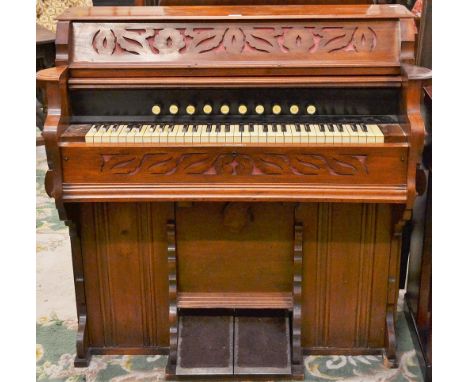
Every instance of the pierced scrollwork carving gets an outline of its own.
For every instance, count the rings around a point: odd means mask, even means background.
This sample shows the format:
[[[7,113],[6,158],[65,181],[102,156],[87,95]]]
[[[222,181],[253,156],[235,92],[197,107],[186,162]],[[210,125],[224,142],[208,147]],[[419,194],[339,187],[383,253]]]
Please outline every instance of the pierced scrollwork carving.
[[[92,45],[97,55],[120,55],[125,54],[150,55],[185,54],[201,54],[211,52],[218,54],[226,53],[230,54],[255,53],[283,53],[306,53],[313,54],[317,52],[333,53],[337,51],[354,52],[370,52],[375,48],[377,41],[377,35],[371,27],[365,26],[302,26],[246,26],[248,25],[203,27],[196,26],[183,28],[166,27],[162,28],[156,25],[146,24],[139,29],[135,26],[130,27],[124,24],[120,26],[112,25],[108,27],[103,26],[98,30],[93,32]]]
[[[330,155],[302,153],[292,153],[288,154],[276,153],[247,154],[241,153],[219,153],[197,152],[190,153],[164,152],[148,153],[140,156],[125,154],[101,154],[101,172],[114,174],[131,176],[137,174],[153,175],[218,176],[279,176],[283,175],[302,176],[368,176],[367,155]]]

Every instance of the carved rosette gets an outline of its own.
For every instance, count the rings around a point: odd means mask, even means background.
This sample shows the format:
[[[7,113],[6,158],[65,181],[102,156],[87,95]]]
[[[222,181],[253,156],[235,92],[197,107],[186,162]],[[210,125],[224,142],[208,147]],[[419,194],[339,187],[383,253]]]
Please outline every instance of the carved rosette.
[[[316,27],[312,26],[265,26],[259,27],[242,25],[238,26],[194,27],[175,28],[171,27],[162,28],[146,26],[139,28],[122,25],[123,26],[103,26],[93,33],[92,44],[94,51],[99,55],[108,56],[127,53],[139,55],[199,54],[211,52],[216,53],[241,54],[245,52],[254,53],[312,53],[321,52],[332,53],[337,51],[354,52],[371,52],[377,44],[377,35],[371,27],[365,26]]]
[[[219,153],[197,152],[188,153],[166,152],[155,152],[139,156],[130,154],[101,154],[101,172],[111,174],[130,176],[138,174],[151,175],[161,175],[166,176],[173,175],[234,176],[278,176],[285,175],[308,176],[320,175],[325,176],[368,176],[367,155],[328,155],[305,153],[293,153],[289,154],[273,153],[246,154],[242,153]]]

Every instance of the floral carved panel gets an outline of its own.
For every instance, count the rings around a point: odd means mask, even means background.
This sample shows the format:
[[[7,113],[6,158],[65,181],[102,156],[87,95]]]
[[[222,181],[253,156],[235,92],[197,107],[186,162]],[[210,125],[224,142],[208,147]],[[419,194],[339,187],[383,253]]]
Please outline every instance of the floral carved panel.
[[[293,23],[281,25],[264,22],[254,24],[236,23],[192,25],[175,23],[171,24],[146,23],[136,24],[114,23],[95,24],[89,23],[76,23],[73,30],[74,46],[74,61],[81,62],[89,61],[96,62],[149,62],[165,64],[192,60],[203,61],[234,61],[238,59],[260,61],[286,60],[292,56],[295,60],[334,59],[341,57],[346,58],[375,56],[388,61],[395,52],[391,48],[397,45],[395,29],[382,28],[385,23],[344,22],[332,24],[321,21],[308,23]]]
[[[188,153],[168,152],[157,152],[140,155],[126,154],[101,154],[101,173],[126,176],[143,175],[176,176],[221,176],[225,177],[248,176],[362,176],[368,176],[367,155],[328,155],[308,153],[292,153],[288,154],[276,153],[264,153],[252,154],[227,152],[223,153],[213,153],[201,151]]]

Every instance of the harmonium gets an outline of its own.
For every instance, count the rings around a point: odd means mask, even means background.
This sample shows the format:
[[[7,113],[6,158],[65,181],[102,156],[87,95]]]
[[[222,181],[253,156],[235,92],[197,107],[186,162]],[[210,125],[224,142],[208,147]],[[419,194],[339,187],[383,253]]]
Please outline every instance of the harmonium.
[[[68,9],[58,20],[56,44],[56,67],[38,72],[38,83],[45,88],[49,105],[44,134],[49,169],[44,184],[70,231],[78,322],[76,366],[86,366],[94,354],[168,354],[166,378],[209,377],[303,379],[303,356],[313,354],[381,354],[387,366],[396,366],[395,318],[398,289],[401,228],[409,218],[417,192],[424,128],[420,112],[421,85],[432,73],[414,65],[415,27],[412,14],[400,5],[290,6],[249,6],[105,7]]]

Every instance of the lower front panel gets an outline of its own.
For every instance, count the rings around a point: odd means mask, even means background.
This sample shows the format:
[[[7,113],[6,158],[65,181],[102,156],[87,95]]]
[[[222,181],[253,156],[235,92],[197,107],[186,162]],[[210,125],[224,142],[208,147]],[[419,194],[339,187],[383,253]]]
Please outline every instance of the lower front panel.
[[[376,349],[384,347],[392,226],[392,206],[375,204],[282,203],[187,203],[180,205],[170,203],[88,203],[80,205],[80,233],[84,270],[89,346],[97,350],[118,349],[144,353],[151,349],[166,349],[169,345],[169,322],[166,222],[173,218],[176,223],[176,238],[179,263],[179,290],[188,293],[288,293],[292,288],[293,227],[295,220],[303,223],[302,345],[305,351],[324,348],[328,353],[335,348],[337,353],[351,352],[355,349]],[[236,365],[241,372],[246,365]]]

